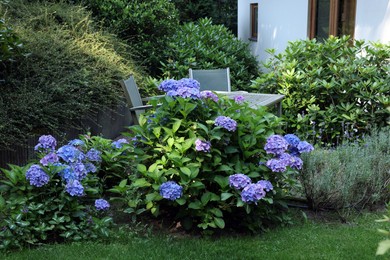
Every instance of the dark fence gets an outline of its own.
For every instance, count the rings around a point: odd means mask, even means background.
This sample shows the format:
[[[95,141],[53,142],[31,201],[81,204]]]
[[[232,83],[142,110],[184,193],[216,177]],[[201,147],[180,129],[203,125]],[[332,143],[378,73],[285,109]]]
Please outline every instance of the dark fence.
[[[93,135],[100,135],[106,138],[113,139],[117,138],[122,132],[126,131],[126,127],[133,123],[128,108],[123,104],[113,108],[106,108],[93,115],[90,115],[86,118],[80,121],[80,129],[73,129],[65,130],[61,136],[51,134],[58,140],[62,140],[63,142],[77,138],[79,134],[83,134],[89,131]],[[8,168],[7,164],[23,165],[35,157],[34,148],[38,141],[39,135],[37,135],[28,139],[25,144],[17,147],[13,147],[12,150],[8,149],[0,149],[0,168]]]

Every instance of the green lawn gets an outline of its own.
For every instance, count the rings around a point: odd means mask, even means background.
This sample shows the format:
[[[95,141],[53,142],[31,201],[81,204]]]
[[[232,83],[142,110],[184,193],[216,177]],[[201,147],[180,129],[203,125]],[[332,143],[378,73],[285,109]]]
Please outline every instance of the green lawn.
[[[376,223],[375,219],[381,218],[381,213],[368,213],[359,217],[354,218],[346,224],[338,223],[334,221],[328,223],[308,220],[308,222],[287,227],[281,227],[262,235],[256,236],[245,236],[225,235],[220,238],[198,238],[186,236],[164,235],[137,236],[133,234],[124,234],[118,239],[108,244],[93,242],[93,241],[78,243],[45,246],[32,250],[25,250],[7,255],[0,255],[0,259],[139,259],[265,259],[371,259],[388,259],[384,257],[375,257],[376,245],[383,237],[376,232],[376,228],[384,228],[383,223]]]

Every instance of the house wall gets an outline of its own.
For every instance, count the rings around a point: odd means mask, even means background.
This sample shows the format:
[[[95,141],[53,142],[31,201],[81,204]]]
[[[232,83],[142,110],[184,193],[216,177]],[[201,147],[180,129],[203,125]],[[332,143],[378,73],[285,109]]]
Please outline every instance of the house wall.
[[[250,44],[251,49],[252,53],[256,53],[257,42],[249,40],[250,36],[250,25],[251,27],[250,20],[250,4],[259,2],[259,0],[238,0],[237,17],[238,21],[237,22],[237,37],[242,40]]]
[[[355,39],[364,39],[370,41],[379,41],[383,43],[390,43],[390,0],[358,0],[357,3],[356,12],[355,35]]]

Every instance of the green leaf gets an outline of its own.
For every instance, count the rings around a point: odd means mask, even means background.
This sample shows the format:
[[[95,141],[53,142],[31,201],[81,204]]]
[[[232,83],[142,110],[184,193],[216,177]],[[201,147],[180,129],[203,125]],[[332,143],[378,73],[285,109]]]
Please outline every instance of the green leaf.
[[[199,200],[195,200],[197,201],[191,202],[188,206],[188,208],[195,209],[200,209],[202,208],[202,204]]]
[[[134,187],[148,187],[152,185],[144,178],[139,178],[141,179],[138,179],[133,183]]]
[[[230,172],[234,171],[233,170],[230,166],[224,165],[220,165],[222,166],[218,167],[217,171]]]
[[[0,194],[0,211],[4,209],[5,207],[5,203],[6,205],[5,200]]]
[[[214,223],[217,224],[215,225],[222,229],[225,227],[225,223],[223,219],[221,218],[215,217],[214,219]]]
[[[174,138],[169,138],[167,142],[169,147],[172,148],[172,147],[174,143]]]
[[[219,184],[222,189],[226,188],[229,184],[229,181],[227,176],[224,176],[218,175],[214,177],[214,181],[215,181]]]
[[[172,127],[172,130],[174,134],[180,127],[182,122],[182,120],[176,119]]]
[[[137,170],[142,173],[146,173],[147,169],[146,166],[142,164],[138,164],[137,166]]]
[[[204,189],[205,187],[205,185],[200,181],[193,181],[190,185],[189,187],[193,188]]]
[[[124,188],[125,187],[127,183],[127,179],[125,179],[121,181],[119,185],[120,188]]]
[[[183,205],[186,203],[186,199],[183,197],[180,198],[175,200],[178,204],[182,206]]]
[[[189,168],[185,167],[180,167],[180,169],[186,176],[190,177],[191,175],[191,170]]]
[[[216,208],[213,208],[209,211],[212,213],[217,217],[222,217],[223,215],[222,211],[220,209]]]
[[[210,201],[211,197],[211,192],[207,192],[203,194],[201,198],[201,203],[202,201],[203,206],[208,205],[206,204]]]
[[[229,193],[221,193],[221,201],[224,201],[228,199],[234,195],[235,194]]]
[[[154,127],[153,130],[153,134],[157,137],[155,138],[159,138],[161,134],[161,127]]]
[[[376,253],[376,255],[384,255],[390,248],[390,240],[389,239],[379,242],[378,247]]]

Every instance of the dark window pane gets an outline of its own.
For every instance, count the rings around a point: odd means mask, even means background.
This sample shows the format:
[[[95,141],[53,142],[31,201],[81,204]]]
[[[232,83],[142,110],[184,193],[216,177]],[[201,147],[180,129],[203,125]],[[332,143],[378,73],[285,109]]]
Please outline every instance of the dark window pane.
[[[316,17],[317,17],[315,34],[317,39],[320,40],[328,38],[329,32],[329,27],[330,7],[330,0],[318,0],[317,3]]]

